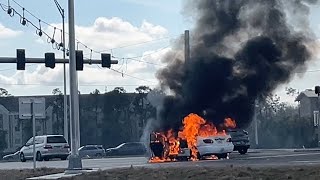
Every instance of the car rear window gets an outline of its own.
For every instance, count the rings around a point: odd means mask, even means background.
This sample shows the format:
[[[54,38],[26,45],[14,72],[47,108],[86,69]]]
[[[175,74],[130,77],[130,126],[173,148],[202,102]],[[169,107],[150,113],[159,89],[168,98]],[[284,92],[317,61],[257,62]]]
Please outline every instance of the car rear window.
[[[51,137],[47,137],[47,143],[66,143],[66,141],[64,137],[62,136],[49,136]]]

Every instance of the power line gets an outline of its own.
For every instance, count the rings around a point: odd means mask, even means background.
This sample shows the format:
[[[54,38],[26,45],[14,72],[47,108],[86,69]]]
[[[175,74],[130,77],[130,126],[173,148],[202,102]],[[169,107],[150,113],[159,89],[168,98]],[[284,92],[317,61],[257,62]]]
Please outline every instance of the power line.
[[[95,53],[100,54],[100,53],[116,49],[118,49],[135,46],[139,45],[153,42],[158,41],[160,41],[166,39],[177,37],[179,35],[174,35],[176,36],[169,36],[156,39],[154,39],[147,41],[137,43],[133,44],[125,45],[113,48],[110,48],[105,50],[101,50],[99,51],[95,50],[82,42],[78,39],[76,39],[76,41],[77,43],[82,45],[85,48]],[[37,16],[35,15],[16,1],[14,0],[10,0],[12,1],[18,6],[21,8],[26,12],[39,21],[39,25],[40,27],[41,23],[45,24],[50,27],[51,27],[55,30],[58,30],[62,32],[62,29],[52,25],[51,24],[47,22],[42,20]],[[70,33],[66,32],[64,33],[67,35]],[[0,5],[7,6],[5,5],[0,3]],[[38,29],[40,28],[36,27],[34,27]],[[10,6],[10,8],[14,9]],[[5,10],[4,7],[3,9]],[[7,7],[9,7],[8,5]],[[34,26],[34,23],[33,24]]]
[[[0,85],[17,86],[63,86],[62,82],[56,82],[48,84],[46,83],[42,84],[38,83],[0,83]],[[135,86],[140,86],[136,84],[79,84],[79,86],[89,86],[87,87],[94,86],[99,86],[103,87],[108,86],[117,86],[122,87],[120,86],[126,87],[130,86],[134,87]],[[155,84],[148,84],[148,86],[158,86]]]
[[[156,85],[156,83],[145,79],[134,76],[133,75],[127,74],[118,70],[117,70],[110,68],[110,70],[111,70],[122,75],[123,78],[124,76],[124,75],[135,79],[147,82],[151,83],[155,83]],[[96,66],[101,70],[102,68],[100,66]]]

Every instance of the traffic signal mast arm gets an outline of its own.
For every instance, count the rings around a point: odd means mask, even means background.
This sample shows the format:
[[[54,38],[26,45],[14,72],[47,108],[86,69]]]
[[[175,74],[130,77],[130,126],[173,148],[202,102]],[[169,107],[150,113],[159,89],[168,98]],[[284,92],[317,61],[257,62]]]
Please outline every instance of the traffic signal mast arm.
[[[17,49],[17,56],[16,58],[12,57],[0,57],[0,63],[17,63],[17,70],[25,70],[25,63],[44,63],[46,67],[54,68],[55,67],[55,63],[69,63],[69,59],[56,59],[54,53],[45,53],[45,58],[26,58],[24,49]],[[83,52],[81,51],[76,51],[76,69],[79,71],[83,70],[83,64],[101,64],[103,68],[104,67],[110,68],[112,63],[113,64],[118,64],[118,60],[111,60],[111,55],[109,54],[101,54],[101,60],[95,59],[88,59],[84,60],[83,57]]]

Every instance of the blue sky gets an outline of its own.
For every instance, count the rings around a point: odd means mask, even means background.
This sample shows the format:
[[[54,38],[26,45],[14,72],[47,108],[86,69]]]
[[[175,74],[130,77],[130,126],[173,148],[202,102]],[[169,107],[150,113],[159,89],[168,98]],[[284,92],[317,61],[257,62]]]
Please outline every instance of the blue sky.
[[[184,32],[184,29],[192,29],[192,22],[187,21],[182,14],[183,5],[182,0],[163,0],[159,1],[141,0],[110,0],[106,1],[98,0],[92,0],[88,1],[80,0],[75,1],[77,38],[86,44],[91,48],[98,50],[121,47],[121,46],[139,43],[152,40],[152,42],[113,50],[112,52],[114,56],[120,57],[118,65],[113,67],[121,72],[140,78],[145,80],[139,80],[105,69],[101,69],[95,66],[85,66],[84,71],[79,73],[79,86],[81,93],[88,93],[97,88],[102,92],[111,90],[116,86],[123,86],[129,91],[134,91],[134,88],[139,85],[149,85],[153,87],[157,84],[154,74],[161,66],[157,66],[121,59],[121,58],[145,55],[141,60],[147,61],[161,65],[160,59],[162,55],[170,49],[170,42]],[[50,94],[53,88],[58,87],[62,89],[63,73],[61,64],[52,70],[43,67],[45,65],[33,65],[26,67],[26,72],[17,72],[15,69],[16,65],[4,64],[0,64],[0,85],[9,90],[9,92],[15,95],[27,95]],[[0,10],[0,52],[1,56],[15,56],[15,49],[21,48],[26,49],[26,53],[27,57],[43,57],[44,52],[56,52],[56,56],[61,56],[61,52],[51,48],[44,38],[39,38],[35,33],[35,29],[30,26],[26,28],[20,24],[17,16],[11,17],[4,12]],[[58,27],[61,27],[61,18],[53,0],[30,0],[26,1],[20,0],[15,0],[35,15],[45,21]],[[320,72],[310,72],[303,76],[296,77],[288,84],[282,86],[275,92],[282,96],[284,100],[293,102],[293,99],[284,95],[284,88],[288,86],[302,90],[308,88],[312,88],[318,83],[317,78],[320,74]],[[320,12],[318,7],[312,9],[310,19],[310,25],[319,37],[319,22]],[[320,63],[315,61],[309,65],[308,70],[320,69]],[[53,33],[53,29],[42,24],[42,27],[46,32]],[[87,57],[90,56],[90,51],[80,45],[78,49],[83,49]],[[21,8],[13,2],[10,3],[17,11],[22,12]],[[101,28],[106,28],[111,34],[104,34],[100,33]],[[67,1],[59,0],[62,6],[67,10]],[[26,13],[26,17],[34,22],[38,21]],[[7,0],[0,0],[0,3],[7,4]],[[93,54],[93,58],[98,58],[99,54]],[[21,84],[19,85],[7,85],[9,84]],[[1,36],[1,32],[6,35]]]

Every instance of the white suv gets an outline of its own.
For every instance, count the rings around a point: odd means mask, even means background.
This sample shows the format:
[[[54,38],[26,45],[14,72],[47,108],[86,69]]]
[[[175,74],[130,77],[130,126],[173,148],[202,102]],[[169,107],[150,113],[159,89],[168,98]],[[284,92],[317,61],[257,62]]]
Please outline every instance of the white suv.
[[[55,158],[59,158],[62,160],[66,160],[69,155],[70,147],[66,140],[65,139],[62,135],[45,135],[41,136],[36,136],[35,139],[36,161],[41,161],[43,160],[48,161],[51,159]],[[20,153],[20,159],[23,163],[24,162],[29,159],[33,159],[33,138],[30,138],[25,145],[21,148]]]

